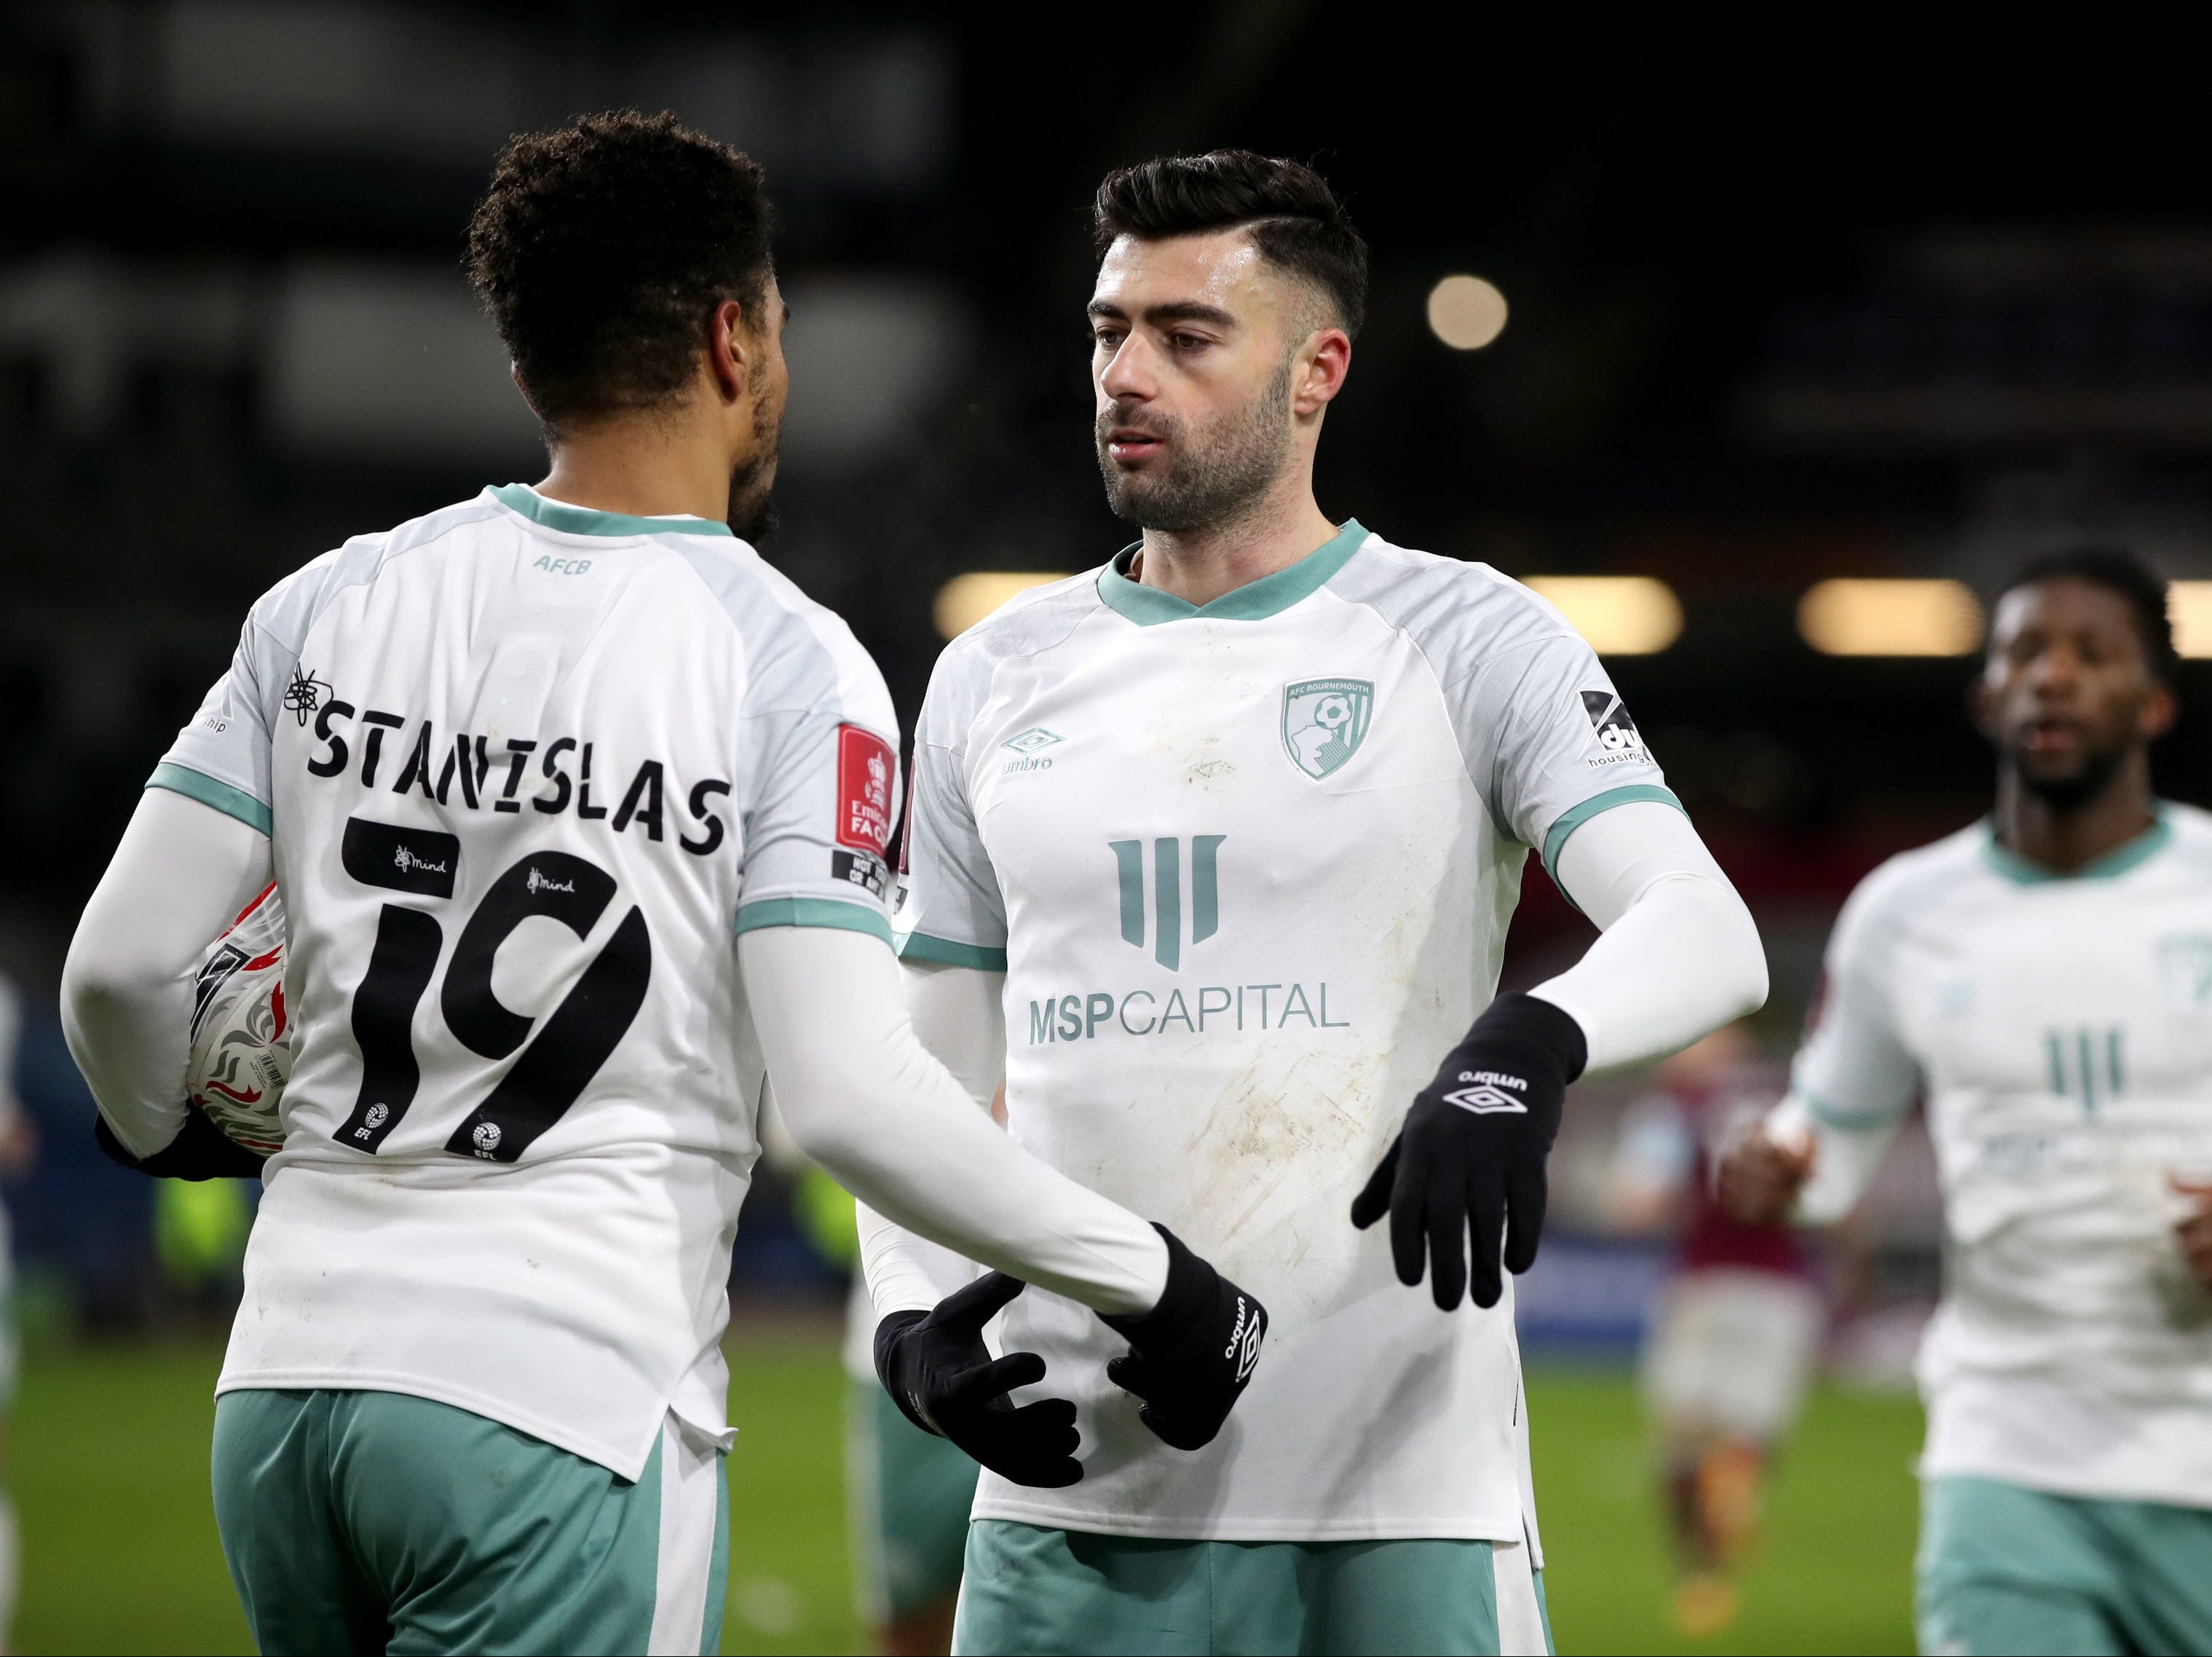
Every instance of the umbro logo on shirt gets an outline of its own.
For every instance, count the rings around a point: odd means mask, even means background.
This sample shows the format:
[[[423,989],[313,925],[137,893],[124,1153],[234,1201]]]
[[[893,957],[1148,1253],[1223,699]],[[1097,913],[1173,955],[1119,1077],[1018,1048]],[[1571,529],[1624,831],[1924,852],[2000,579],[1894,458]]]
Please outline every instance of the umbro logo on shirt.
[[[1053,759],[1042,754],[1041,750],[1057,745],[1066,740],[1063,737],[1041,725],[1030,727],[1002,743],[1000,746],[1019,756],[1005,762],[1000,774],[1006,775],[1051,769],[1054,762]]]

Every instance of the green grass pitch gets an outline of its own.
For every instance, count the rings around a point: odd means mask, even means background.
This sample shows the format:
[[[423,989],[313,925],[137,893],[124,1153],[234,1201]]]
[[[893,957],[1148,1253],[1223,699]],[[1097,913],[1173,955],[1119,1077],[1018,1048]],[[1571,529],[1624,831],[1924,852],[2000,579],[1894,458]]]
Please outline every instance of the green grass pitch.
[[[1826,1393],[1816,1398],[1771,1493],[1768,1547],[1746,1575],[1744,1615],[1724,1639],[1692,1647],[1671,1636],[1665,1616],[1666,1564],[1634,1393],[1619,1374],[1536,1370],[1528,1382],[1537,1482],[1547,1557],[1547,1586],[1561,1652],[1905,1652],[1911,1649],[1909,1599],[1916,1493],[1910,1469],[1921,1425],[1912,1402]],[[32,1360],[10,1429],[11,1476],[24,1530],[25,1571],[15,1648],[27,1652],[229,1653],[251,1650],[216,1544],[208,1491],[207,1454],[218,1348],[191,1346],[88,1346]],[[733,1359],[732,1415],[743,1429],[730,1465],[732,1500],[731,1587],[725,1652],[830,1652],[859,1650],[845,1559],[841,1462],[842,1379],[828,1347],[805,1343],[739,1349]]]

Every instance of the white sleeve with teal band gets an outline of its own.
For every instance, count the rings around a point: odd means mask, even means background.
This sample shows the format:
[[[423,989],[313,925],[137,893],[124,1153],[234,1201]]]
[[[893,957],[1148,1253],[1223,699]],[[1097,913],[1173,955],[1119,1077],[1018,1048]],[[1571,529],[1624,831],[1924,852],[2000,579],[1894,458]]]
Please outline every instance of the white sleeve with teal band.
[[[901,958],[1000,973],[1006,969],[1007,922],[997,878],[980,836],[964,775],[969,720],[988,691],[988,665],[981,652],[954,646],[940,659],[918,722],[903,861],[903,894],[896,918]]]
[[[1899,1036],[1891,1003],[1890,964],[1895,938],[1891,895],[1896,883],[1879,870],[1853,891],[1832,933],[1808,1034],[1792,1065],[1790,1093],[1770,1118],[1770,1132],[1793,1138],[1809,1137],[1815,1147],[1814,1174],[1799,1200],[1798,1218],[1818,1224],[1838,1219],[1856,1204],[1921,1086],[1920,1065]]]
[[[327,555],[274,587],[252,607],[228,670],[215,683],[146,784],[187,796],[268,835],[272,829],[272,744],[275,722],[282,713],[316,590],[324,584],[317,578],[331,561]]]

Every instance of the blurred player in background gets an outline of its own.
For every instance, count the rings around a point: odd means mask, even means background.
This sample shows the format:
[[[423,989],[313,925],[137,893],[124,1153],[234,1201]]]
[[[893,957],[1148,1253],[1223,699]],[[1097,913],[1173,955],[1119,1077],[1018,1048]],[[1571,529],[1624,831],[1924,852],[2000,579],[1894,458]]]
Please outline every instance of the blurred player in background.
[[[1917,1090],[1925,1088],[1944,1194],[1947,1239],[1944,1296],[1919,1358],[1928,1419],[1917,1589],[1921,1648],[1932,1653],[2212,1652],[2212,817],[2153,797],[2148,750],[2175,720],[2174,653],[2163,581],[2130,555],[2085,549],[2048,556],[2021,571],[1998,600],[1974,710],[1998,757],[1997,805],[1984,822],[1883,865],[1853,893],[1830,941],[1822,1001],[1783,1105],[1724,1160],[1723,1195],[1747,1220],[1832,1221],[1855,1201]]]
[[[8,1481],[8,1435],[19,1370],[20,1343],[14,1298],[15,1281],[11,1241],[5,1205],[0,1202],[0,1654],[8,1651],[20,1584],[21,1548],[17,1517]],[[15,1176],[27,1168],[36,1151],[35,1134],[15,1086],[22,1029],[21,998],[8,976],[0,972],[0,1175]]]
[[[1021,1490],[986,1466],[970,1525],[956,1639],[963,1652],[1539,1651],[1547,1648],[1512,1314],[1500,1268],[1529,1266],[1545,1208],[1545,1163],[1568,1082],[1583,1068],[1649,1061],[1760,1004],[1765,969],[1752,920],[1680,810],[1593,652],[1553,608],[1489,568],[1404,549],[1319,510],[1311,473],[1325,412],[1344,385],[1365,302],[1366,249],[1325,180],[1297,163],[1224,152],[1150,162],[1109,176],[1095,203],[1100,267],[1091,305],[1097,453],[1111,507],[1145,534],[1103,569],[1029,593],[953,642],[939,658],[917,731],[902,944],[917,1029],[983,1106],[1003,1076],[1012,1138],[1098,1191],[1141,1199],[1257,1288],[1279,1321],[1250,1393],[1221,1435],[1188,1458],[1166,1455],[1098,1371],[1116,1343],[1061,1297],[1033,1290],[1005,1308],[1006,1344],[1044,1355],[1046,1389],[1073,1399],[1086,1454],[1059,1490]],[[1504,932],[1530,848],[1605,932],[1577,967],[1530,994],[1492,998]],[[863,1253],[886,1332],[924,1314],[965,1277],[864,1211]],[[1113,1372],[1142,1398],[1145,1361],[1118,1359]]]
[[[1180,1406],[1217,1427],[1237,1394],[1224,1308],[1257,1309],[1136,1217],[1018,1151],[915,1042],[902,1005],[884,897],[897,733],[883,681],[847,630],[738,539],[766,522],[787,384],[767,203],[753,162],[664,117],[610,114],[509,143],[470,229],[471,273],[546,431],[553,465],[541,489],[512,484],[317,559],[254,604],[232,665],[158,768],[79,927],[64,973],[64,1023],[113,1154],[156,1174],[262,1172],[266,1182],[216,1411],[214,1498],[226,1554],[261,1651],[698,1651],[717,1639],[726,1563],[726,1278],[767,1072],[800,1145],[872,1202],[932,1235],[1110,1313]],[[283,991],[298,1042],[267,1164],[182,1096],[197,965],[209,940],[274,878],[288,916]],[[979,1335],[943,1320],[910,1332],[909,1395],[957,1437],[1004,1403]]]
[[[1713,1178],[1721,1146],[1771,1107],[1783,1088],[1740,1023],[1722,1029],[1655,1068],[1654,1087],[1626,1111],[1608,1192],[1610,1217],[1620,1230],[1671,1236],[1674,1266],[1650,1328],[1643,1358],[1643,1387],[1658,1435],[1679,1576],[1673,1611],[1685,1636],[1705,1638],[1733,1621],[1740,1601],[1729,1573],[1756,1540],[1767,1460],[1799,1413],[1819,1353],[1825,1310],[1802,1242],[1784,1223],[1747,1223],[1719,1204]]]

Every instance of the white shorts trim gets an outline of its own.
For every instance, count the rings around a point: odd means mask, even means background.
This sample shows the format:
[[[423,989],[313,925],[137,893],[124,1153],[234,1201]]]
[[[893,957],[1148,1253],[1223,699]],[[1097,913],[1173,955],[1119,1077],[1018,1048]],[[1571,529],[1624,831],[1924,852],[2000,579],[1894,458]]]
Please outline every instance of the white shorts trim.
[[[1551,1650],[1533,1575],[1529,1549],[1525,1543],[1494,1542],[1491,1545],[1499,1657],[1550,1657]]]
[[[690,1657],[718,1647],[720,1630],[704,1628],[714,1569],[721,1472],[720,1448],[710,1438],[686,1427],[672,1412],[664,1421],[660,1439],[660,1522],[653,1616],[647,1650],[655,1657]]]

